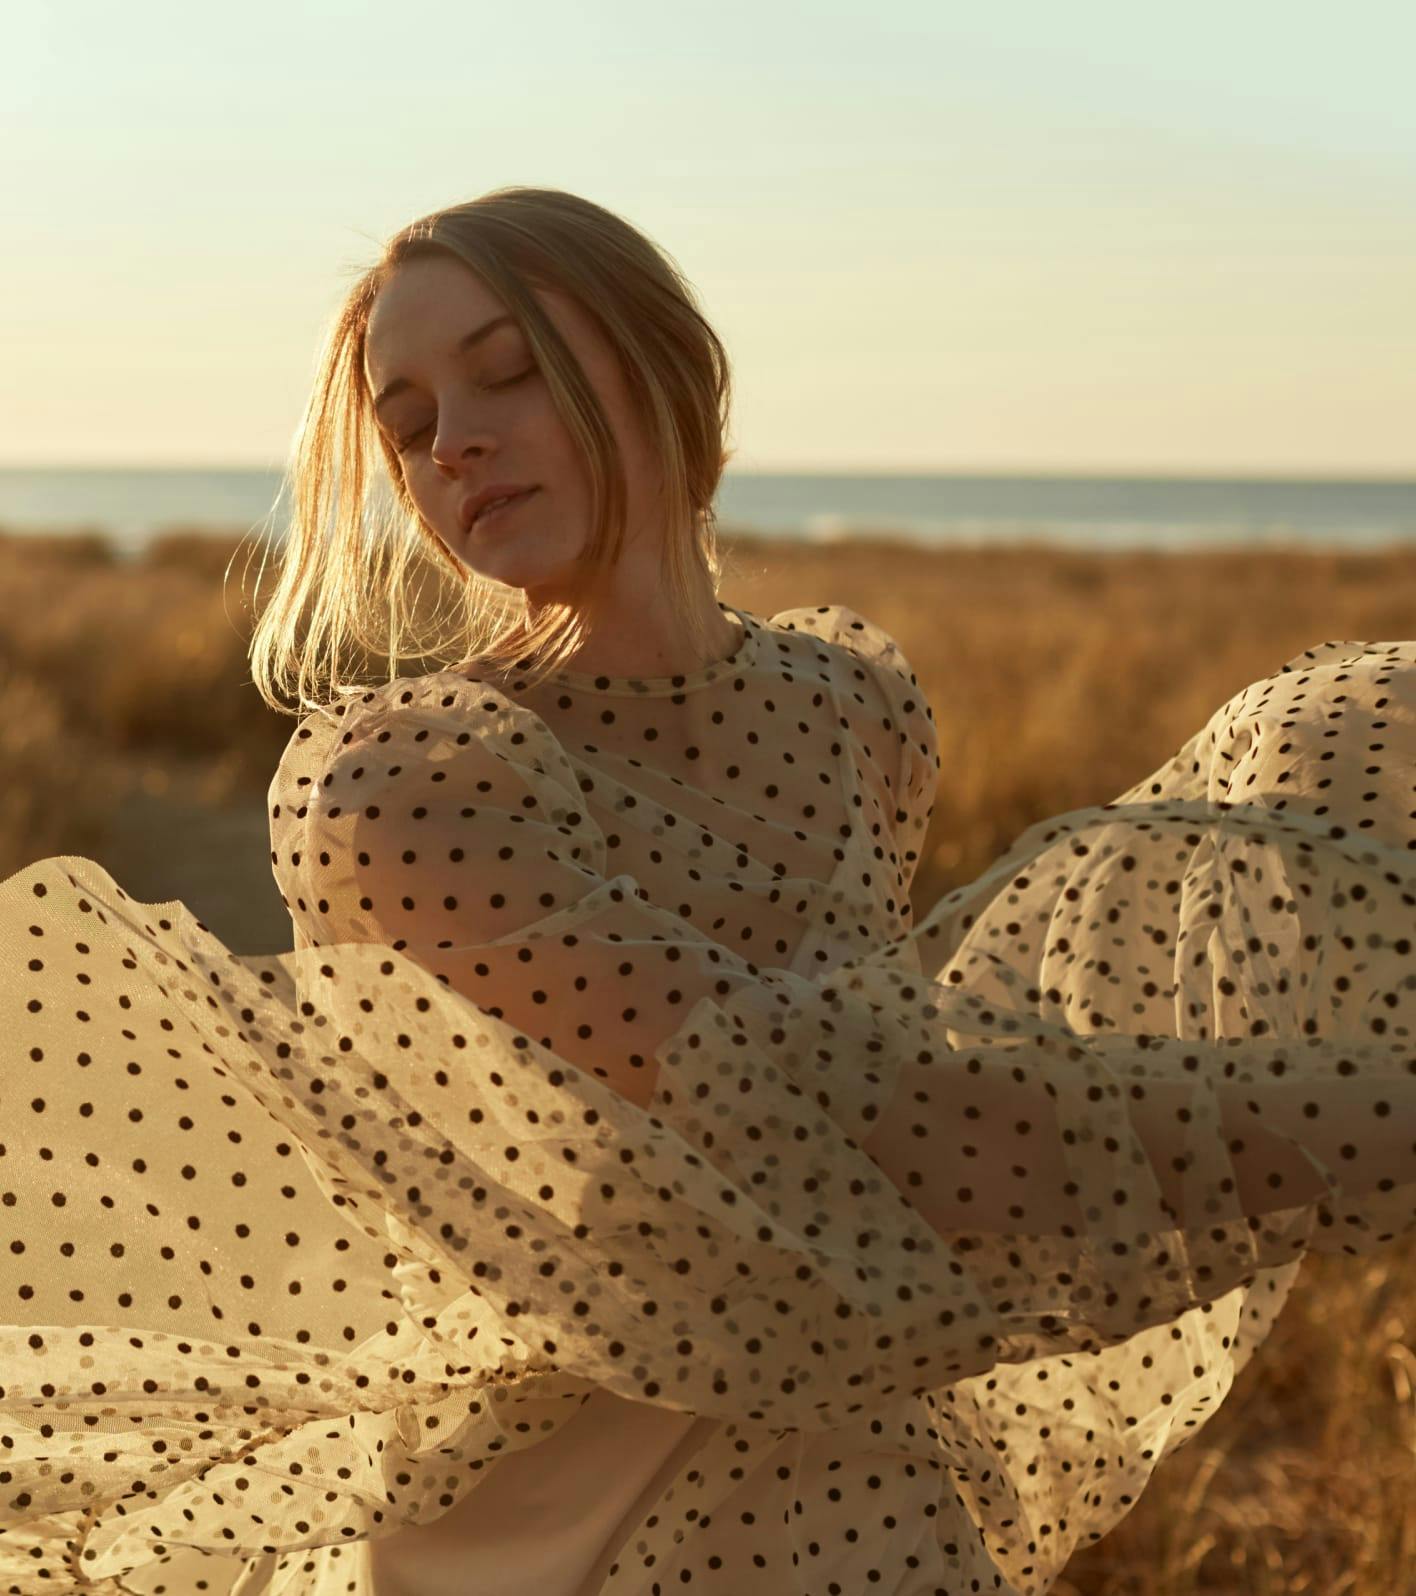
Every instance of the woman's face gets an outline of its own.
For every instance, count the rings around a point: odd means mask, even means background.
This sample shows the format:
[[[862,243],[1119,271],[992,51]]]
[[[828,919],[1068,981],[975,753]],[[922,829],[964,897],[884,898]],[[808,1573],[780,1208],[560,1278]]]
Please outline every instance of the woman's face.
[[[378,425],[399,455],[404,484],[424,520],[458,562],[490,580],[525,590],[541,603],[575,593],[576,562],[591,534],[591,479],[536,363],[527,339],[500,300],[473,271],[456,259],[427,257],[403,263],[379,291],[369,318],[364,370]],[[628,482],[630,539],[641,529],[654,469],[617,360],[596,327],[575,302],[549,290],[535,290],[537,299],[576,355],[601,403],[624,456]],[[462,511],[467,498],[496,483],[537,490],[530,497],[463,530]]]

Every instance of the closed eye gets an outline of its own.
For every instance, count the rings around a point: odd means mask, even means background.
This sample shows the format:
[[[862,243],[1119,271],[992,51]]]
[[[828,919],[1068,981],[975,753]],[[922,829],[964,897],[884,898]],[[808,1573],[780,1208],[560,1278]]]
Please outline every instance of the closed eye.
[[[419,439],[433,430],[433,424],[429,423],[400,439],[393,439],[393,446],[400,455]],[[508,379],[486,385],[491,389],[497,390],[508,388],[523,381],[538,368],[532,366]]]

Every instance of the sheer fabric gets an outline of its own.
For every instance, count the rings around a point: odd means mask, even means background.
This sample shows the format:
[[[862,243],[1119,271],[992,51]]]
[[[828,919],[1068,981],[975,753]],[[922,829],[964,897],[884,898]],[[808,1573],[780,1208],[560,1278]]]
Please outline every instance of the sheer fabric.
[[[290,953],[254,957],[226,948],[181,903],[137,904],[93,860],[44,859],[0,885],[4,1074],[0,1589],[369,1591],[369,1537],[406,1534],[522,1480],[559,1481],[519,1541],[503,1510],[483,1515],[482,1589],[541,1557],[547,1596],[648,1593],[684,1584],[738,1592],[1045,1592],[1072,1552],[1124,1516],[1160,1460],[1202,1426],[1271,1325],[1307,1251],[1361,1253],[1411,1229],[1416,1168],[1416,643],[1325,642],[1233,696],[1158,770],[1112,802],[1048,818],[914,926],[908,896],[941,773],[934,717],[894,639],[847,607],[738,617],[735,655],[686,677],[644,682],[567,673],[535,690],[467,668],[386,684],[303,718],[270,785],[272,865],[293,919]],[[630,1510],[628,1483],[536,1467],[593,1397],[660,1428]]]

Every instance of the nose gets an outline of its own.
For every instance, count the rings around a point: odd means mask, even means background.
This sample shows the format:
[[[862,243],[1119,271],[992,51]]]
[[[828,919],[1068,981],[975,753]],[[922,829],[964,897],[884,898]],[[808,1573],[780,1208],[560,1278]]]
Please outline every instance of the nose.
[[[454,407],[439,422],[430,452],[434,464],[445,470],[456,472],[464,461],[470,458],[478,459],[495,451],[496,444],[490,425],[473,415],[458,413]]]

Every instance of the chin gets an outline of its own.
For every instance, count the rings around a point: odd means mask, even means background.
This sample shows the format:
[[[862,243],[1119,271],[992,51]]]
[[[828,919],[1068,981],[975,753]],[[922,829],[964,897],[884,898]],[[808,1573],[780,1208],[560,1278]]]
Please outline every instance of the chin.
[[[464,555],[459,557],[459,562],[472,574],[505,587],[526,591],[533,596],[548,585],[554,585],[543,565],[534,559],[509,547],[504,549],[478,549],[474,560]]]

